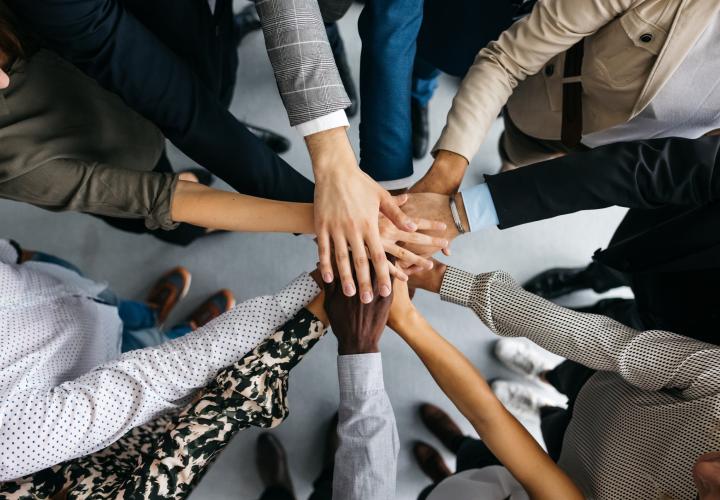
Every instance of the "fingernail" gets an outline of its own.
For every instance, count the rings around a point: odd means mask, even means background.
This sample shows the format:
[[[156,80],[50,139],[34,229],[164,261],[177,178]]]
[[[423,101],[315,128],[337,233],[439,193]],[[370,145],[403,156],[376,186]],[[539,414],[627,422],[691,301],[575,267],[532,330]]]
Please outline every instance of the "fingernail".
[[[429,263],[428,269],[427,267],[428,270],[433,269],[434,265],[434,264],[431,260]]]
[[[439,225],[439,229],[442,230],[446,230],[447,228],[447,224],[443,223],[440,223]]]
[[[333,280],[333,276],[331,273],[327,273],[327,272],[323,274],[323,281],[326,283],[331,283]]]
[[[350,284],[347,284],[342,287],[346,296],[354,296],[356,292],[354,285]]]
[[[447,240],[442,240],[441,245],[443,247],[447,247],[449,245],[449,241]]]
[[[380,295],[383,297],[387,297],[391,294],[391,290],[389,286],[385,285],[382,285],[380,289]]]
[[[414,222],[410,221],[407,221],[405,225],[407,229],[411,231],[415,231],[417,230],[417,226]]]
[[[363,292],[365,293],[362,293],[361,299],[363,303],[369,303],[372,301],[373,297],[372,293],[368,292]]]

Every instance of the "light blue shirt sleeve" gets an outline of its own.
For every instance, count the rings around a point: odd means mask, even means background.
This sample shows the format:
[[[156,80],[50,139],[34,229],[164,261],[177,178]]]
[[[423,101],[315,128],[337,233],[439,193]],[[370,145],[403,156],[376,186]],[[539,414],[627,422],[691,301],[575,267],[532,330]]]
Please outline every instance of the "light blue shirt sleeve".
[[[471,231],[476,231],[499,225],[499,219],[496,210],[489,188],[486,183],[483,183],[461,191],[461,193]]]
[[[393,410],[384,387],[381,354],[377,353],[338,356],[338,370],[340,397],[338,429],[339,446],[336,452],[333,479],[333,498],[345,500],[393,500],[395,496],[397,461],[399,446],[399,439]]]

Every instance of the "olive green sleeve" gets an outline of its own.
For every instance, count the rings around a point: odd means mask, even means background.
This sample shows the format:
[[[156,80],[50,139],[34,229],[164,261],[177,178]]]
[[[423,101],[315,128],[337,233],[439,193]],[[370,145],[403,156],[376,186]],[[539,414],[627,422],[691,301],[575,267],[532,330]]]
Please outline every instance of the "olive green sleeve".
[[[172,229],[178,225],[171,220],[171,204],[177,181],[177,175],[167,173],[147,172],[119,168],[100,163],[69,159],[56,159],[48,162],[24,174],[4,182],[0,182],[0,197],[29,203],[45,209],[56,211],[75,211],[124,218],[144,218],[148,229]]]

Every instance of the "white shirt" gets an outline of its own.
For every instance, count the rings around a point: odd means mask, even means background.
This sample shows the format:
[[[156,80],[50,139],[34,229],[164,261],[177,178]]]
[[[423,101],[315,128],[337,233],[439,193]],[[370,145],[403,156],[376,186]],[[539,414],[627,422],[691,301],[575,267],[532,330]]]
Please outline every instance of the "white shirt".
[[[210,381],[217,371],[237,361],[290,318],[320,291],[310,275],[303,274],[277,295],[260,297],[239,304],[232,310],[196,331],[169,343],[120,355],[118,343],[122,326],[115,307],[98,303],[95,298],[104,287],[88,281],[66,280],[46,272],[40,267],[16,264],[17,252],[6,240],[0,240],[0,444],[0,481],[11,480],[62,462],[100,450],[118,439],[129,430],[183,404],[185,399]]]
[[[677,69],[645,109],[628,122],[600,131],[585,135],[582,142],[592,148],[612,143],[659,138],[676,137],[696,139],[720,127],[720,47],[720,15],[716,15],[716,19],[710,23]]]

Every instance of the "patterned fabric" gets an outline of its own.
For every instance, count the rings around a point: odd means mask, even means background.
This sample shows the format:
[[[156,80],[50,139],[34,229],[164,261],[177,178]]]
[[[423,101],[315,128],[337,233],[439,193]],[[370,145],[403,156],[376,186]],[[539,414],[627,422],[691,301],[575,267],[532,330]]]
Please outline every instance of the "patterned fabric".
[[[324,334],[324,325],[306,309],[302,309],[297,315],[237,363],[219,372],[215,379],[178,413],[164,416],[148,424],[136,428],[102,451],[52,467],[19,480],[0,484],[0,500],[61,498],[68,499],[182,499],[187,497],[215,459],[237,432],[251,426],[276,427],[288,416],[287,393],[289,372]]]
[[[275,75],[278,87],[292,126],[298,125],[346,108],[350,103],[336,67],[317,0],[256,0],[256,6],[262,25],[267,50]]]
[[[321,291],[311,276],[305,272],[277,294],[248,299],[192,333],[161,345],[120,354],[121,324],[116,307],[99,303],[101,286],[58,266],[31,262],[20,265],[0,262],[0,448],[0,481],[12,480],[103,449],[134,428],[184,406],[196,391],[206,386],[220,370],[236,362],[253,349],[312,300]]]
[[[441,295],[444,300],[470,307],[490,330],[499,335],[510,337],[526,337],[551,352],[598,370],[582,388],[576,401],[572,419],[565,435],[559,464],[573,479],[588,497],[599,499],[694,499],[697,493],[692,478],[692,467],[700,455],[720,449],[720,347],[664,331],[638,331],[603,316],[579,313],[559,306],[523,290],[507,273],[498,272],[475,275],[449,267],[443,279]]]

